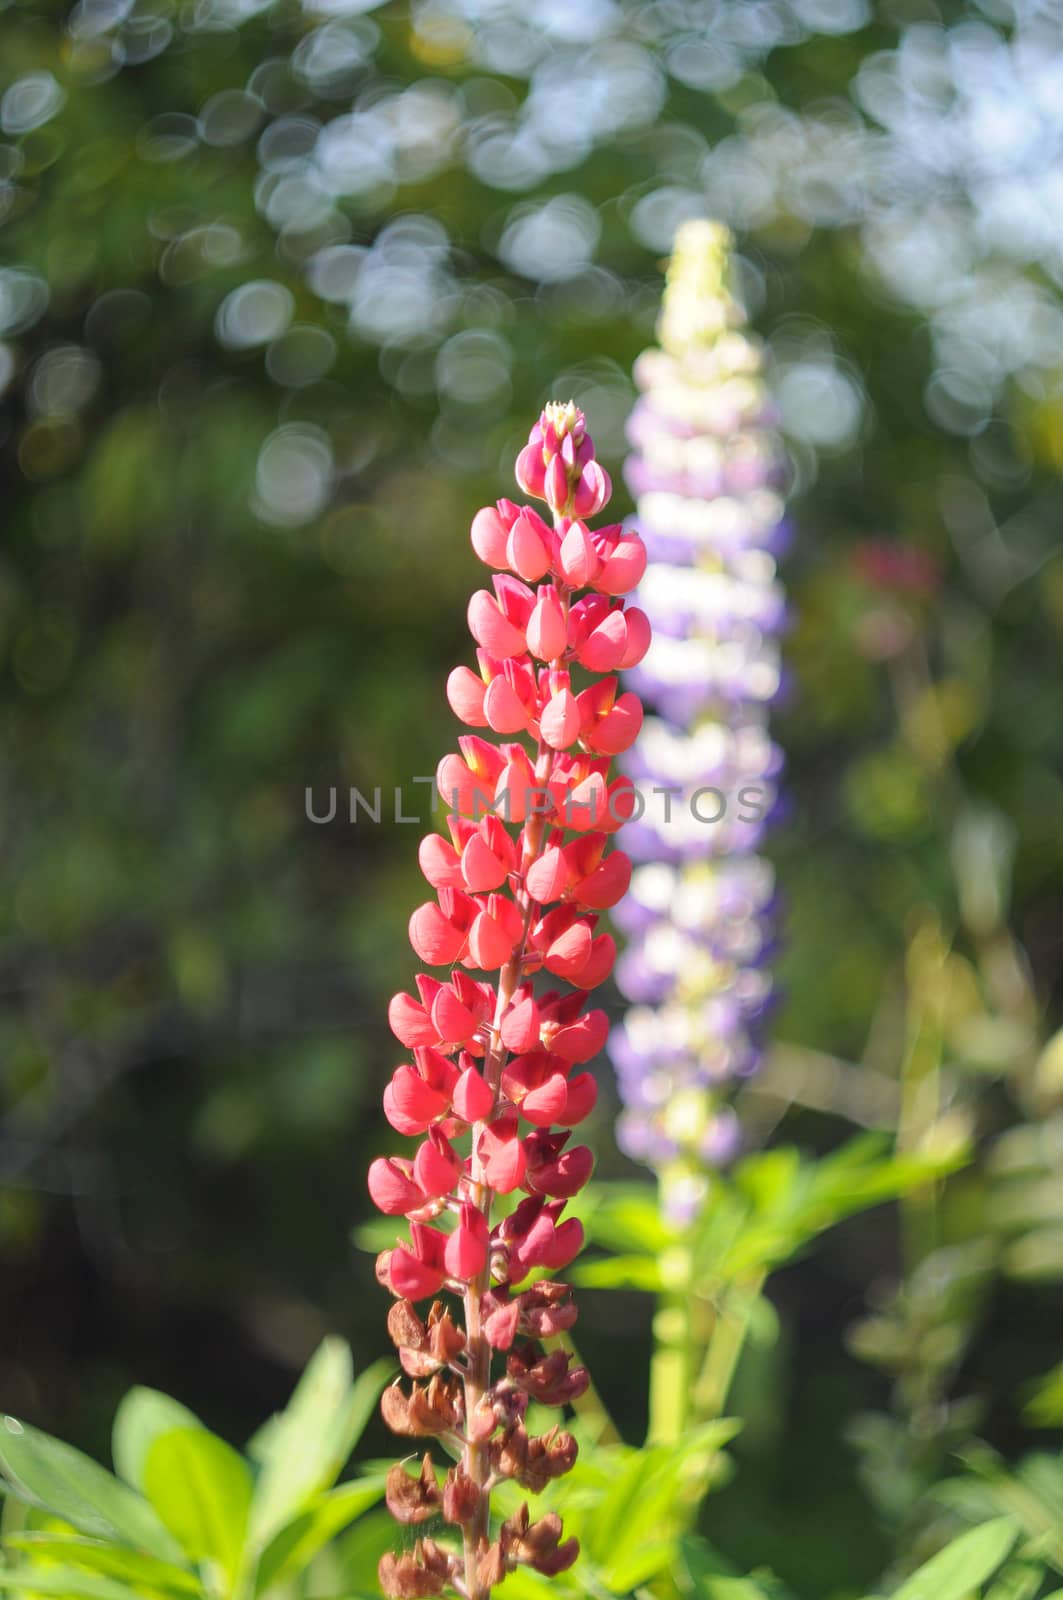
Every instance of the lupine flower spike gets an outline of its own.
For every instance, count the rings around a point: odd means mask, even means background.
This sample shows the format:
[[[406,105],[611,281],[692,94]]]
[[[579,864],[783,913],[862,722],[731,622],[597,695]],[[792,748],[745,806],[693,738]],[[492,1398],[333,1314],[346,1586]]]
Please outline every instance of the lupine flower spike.
[[[730,287],[732,240],[724,226],[704,221],[683,224],[677,235],[659,325],[660,346],[640,356],[634,374],[642,392],[628,427],[634,449],[627,468],[651,562],[637,596],[653,625],[654,645],[628,680],[654,708],[628,765],[646,804],[630,835],[633,854],[642,859],[619,917],[630,941],[618,967],[618,983],[633,1005],[609,1042],[625,1108],[618,1133],[625,1150],[662,1174],[664,1205],[676,1221],[690,1220],[706,1195],[709,1169],[733,1151],[738,1133],[726,1086],[753,1071],[759,1059],[759,1033],[770,995],[772,870],[755,851],[775,802],[781,758],[767,731],[767,710],[781,683],[777,637],[784,621],[784,599],[776,578],[776,558],[784,542],[783,504],[778,488],[782,463],[758,345],[744,332],[745,316]]]
[[[582,1246],[581,1223],[562,1214],[591,1173],[592,1153],[569,1139],[596,1102],[595,1078],[584,1068],[606,1042],[606,1014],[586,1007],[589,993],[610,975],[616,954],[611,936],[597,931],[598,912],[618,902],[630,881],[630,860],[608,841],[632,810],[633,782],[610,774],[611,759],[632,745],[643,719],[637,695],[619,691],[617,672],[637,666],[650,643],[647,617],[622,599],[642,578],[646,556],[639,536],[618,526],[588,528],[611,494],[580,411],[572,405],[548,404],[516,463],[521,490],[548,503],[553,522],[506,499],[477,513],[470,532],[476,553],[497,575],[468,604],[478,670],[458,665],[447,682],[449,704],[464,724],[502,736],[502,743],[472,732],[441,762],[436,776],[450,837],[430,833],[420,845],[420,867],[436,895],[413,913],[409,929],[413,950],[429,968],[451,967],[448,975],[423,974],[390,1004],[390,1027],[413,1057],[396,1068],[383,1100],[394,1129],[420,1141],[414,1156],[378,1159],[369,1170],[369,1191],[382,1212],[408,1218],[409,1232],[378,1259],[378,1276],[395,1298],[387,1324],[412,1385],[385,1391],[383,1415],[397,1434],[438,1440],[455,1460],[440,1483],[429,1453],[414,1474],[398,1464],[388,1476],[387,1503],[398,1521],[415,1526],[436,1517],[461,1532],[462,1553],[427,1537],[380,1563],[384,1593],[405,1599],[450,1591],[481,1600],[518,1564],[552,1575],[572,1565],[578,1548],[553,1514],[533,1519],[526,1504],[493,1532],[490,1521],[491,1488],[508,1477],[533,1493],[572,1468],[577,1443],[560,1425],[537,1437],[525,1427],[529,1400],[560,1408],[580,1397],[589,1380],[560,1347],[544,1352],[543,1341],[570,1328],[577,1315],[568,1286],[542,1274],[563,1271]],[[494,1218],[495,1197],[518,1197],[508,1202]]]

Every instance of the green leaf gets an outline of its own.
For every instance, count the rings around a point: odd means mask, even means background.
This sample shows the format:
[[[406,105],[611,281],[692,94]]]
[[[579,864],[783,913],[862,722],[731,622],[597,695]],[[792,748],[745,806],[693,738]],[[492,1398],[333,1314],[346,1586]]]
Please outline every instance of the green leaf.
[[[112,1453],[116,1473],[135,1489],[144,1492],[143,1472],[145,1459],[154,1440],[162,1434],[180,1428],[199,1428],[204,1425],[190,1410],[168,1395],[146,1387],[134,1387],[122,1399],[116,1413],[112,1431]]]
[[[0,1467],[14,1494],[66,1521],[81,1532],[97,1538],[114,1540],[181,1566],[183,1554],[150,1505],[103,1468],[77,1450],[11,1417],[5,1417],[0,1432]]]
[[[262,1470],[255,1490],[250,1523],[252,1540],[263,1548],[290,1520],[306,1509],[314,1497],[333,1484],[372,1413],[381,1390],[395,1369],[387,1358],[371,1366],[352,1384],[351,1351],[343,1340],[326,1339],[309,1362],[285,1411],[256,1440],[262,1458]]]
[[[304,1569],[325,1545],[381,1499],[386,1484],[383,1476],[344,1484],[328,1492],[286,1526],[273,1538],[260,1557],[255,1584],[255,1595],[263,1595],[274,1585],[288,1582]]]
[[[214,1434],[201,1427],[181,1427],[158,1436],[150,1446],[142,1467],[146,1494],[159,1515],[193,1561],[215,1561],[232,1582],[241,1562],[253,1492],[251,1471],[241,1456]]]
[[[679,1444],[615,1452],[616,1471],[609,1473],[607,1490],[581,1520],[580,1532],[606,1586],[618,1594],[626,1593],[663,1571],[674,1569],[678,1558],[678,1542],[685,1520],[683,1491],[701,1481],[705,1463],[738,1431],[738,1423],[725,1419],[687,1435]]]
[[[701,1593],[710,1579],[735,1576],[735,1570],[732,1564],[726,1561],[701,1536],[687,1535],[680,1540],[680,1554],[683,1568],[696,1589]]]
[[[676,1242],[675,1235],[662,1218],[655,1186],[648,1184],[601,1183],[590,1185],[579,1198],[576,1209],[585,1227],[588,1239],[618,1252],[634,1246],[654,1255],[659,1254]]]
[[[924,1186],[963,1166],[969,1152],[956,1144],[928,1156],[890,1155],[887,1143],[874,1134],[854,1139],[829,1157],[816,1161],[804,1161],[796,1150],[786,1148],[750,1157],[738,1165],[730,1189],[721,1187],[716,1205],[708,1208],[699,1240],[699,1255],[713,1279],[737,1280],[773,1268],[801,1252],[816,1236],[850,1216]]]
[[[1031,1395],[1024,1409],[1024,1419],[1035,1427],[1056,1427],[1063,1423],[1063,1362],[1039,1378],[1033,1386]]]
[[[1041,1586],[1044,1574],[1042,1567],[1009,1562],[1007,1567],[986,1593],[985,1600],[1033,1600]]]
[[[893,1596],[893,1600],[964,1600],[998,1570],[1014,1545],[1018,1532],[1017,1524],[1009,1516],[992,1520],[958,1537],[921,1567]]]
[[[94,1575],[78,1568],[46,1567],[38,1569],[22,1565],[16,1569],[0,1569],[0,1590],[13,1589],[22,1594],[60,1595],[63,1600],[134,1600],[144,1592],[107,1578]]]
[[[709,1578],[706,1583],[698,1592],[708,1600],[769,1600],[768,1593],[749,1578],[738,1578],[719,1576]]]
[[[663,1286],[658,1258],[643,1255],[625,1254],[584,1262],[573,1268],[569,1275],[571,1281],[585,1287],[604,1288],[628,1287],[651,1293],[659,1292]]]
[[[58,1563],[69,1563],[106,1576],[128,1581],[140,1591],[149,1590],[168,1595],[201,1595],[201,1585],[191,1572],[115,1544],[71,1535],[27,1532],[8,1535],[3,1542],[7,1549],[23,1552],[27,1556]]]

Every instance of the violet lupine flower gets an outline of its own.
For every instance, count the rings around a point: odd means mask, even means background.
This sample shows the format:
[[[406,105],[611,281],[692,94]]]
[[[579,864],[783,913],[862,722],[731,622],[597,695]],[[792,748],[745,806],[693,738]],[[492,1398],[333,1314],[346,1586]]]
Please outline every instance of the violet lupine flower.
[[[637,599],[651,621],[654,642],[628,680],[652,712],[626,765],[644,799],[643,814],[626,829],[627,846],[638,861],[627,902],[613,913],[630,940],[616,972],[619,986],[632,1005],[609,1043],[624,1104],[618,1135],[626,1153],[672,1175],[665,1203],[674,1214],[696,1209],[706,1185],[704,1170],[733,1154],[738,1129],[725,1089],[757,1068],[762,1024],[771,993],[773,871],[755,851],[774,806],[782,759],[767,730],[768,708],[781,687],[778,636],[786,614],[775,565],[785,538],[780,482],[782,462],[758,344],[744,331],[745,315],[729,286],[732,237],[720,224],[696,220],[678,230],[658,328],[660,347],[645,351],[634,368],[641,395],[630,420],[628,476],[650,562]]]

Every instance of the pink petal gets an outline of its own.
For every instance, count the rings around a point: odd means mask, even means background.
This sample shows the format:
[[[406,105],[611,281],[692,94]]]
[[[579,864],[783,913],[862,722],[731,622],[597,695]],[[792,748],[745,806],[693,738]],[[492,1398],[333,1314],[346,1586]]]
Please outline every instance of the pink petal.
[[[448,677],[446,688],[448,702],[457,717],[469,726],[485,726],[487,721],[484,712],[485,685],[482,679],[467,666],[461,665],[452,670]]]
[[[526,1167],[526,1155],[517,1131],[516,1117],[506,1117],[485,1128],[481,1135],[477,1151],[487,1184],[498,1193],[510,1193],[518,1187],[523,1179]]]
[[[630,858],[622,851],[616,850],[591,873],[576,884],[573,890],[573,898],[581,904],[594,909],[607,909],[617,904],[628,890],[632,871]]]
[[[576,1218],[569,1218],[555,1229],[546,1254],[541,1263],[552,1270],[558,1270],[568,1265],[581,1250],[584,1239],[584,1232],[581,1222]]]
[[[566,511],[571,492],[569,479],[563,459],[559,456],[555,455],[546,468],[543,491],[548,504],[556,514]]]
[[[592,933],[586,922],[578,921],[551,943],[544,957],[544,964],[550,972],[572,981],[572,975],[581,971],[590,958],[592,950]]]
[[[579,1146],[573,1149],[565,1151],[554,1161],[529,1170],[527,1180],[529,1186],[535,1193],[542,1193],[557,1198],[571,1198],[581,1190],[590,1177],[594,1163],[592,1152],[586,1146]]]
[[[432,1005],[431,1019],[437,1038],[448,1044],[462,1043],[476,1035],[477,1021],[474,1015],[457,997],[449,986],[442,985]]]
[[[615,942],[611,935],[603,934],[593,941],[592,949],[585,966],[574,974],[568,975],[568,979],[575,987],[590,990],[606,980],[612,972],[616,954]]]
[[[539,1043],[540,1027],[539,1011],[534,999],[529,997],[510,1007],[503,1018],[500,1031],[503,1044],[510,1051],[523,1052],[529,1050]]]
[[[552,585],[540,590],[539,596],[527,625],[526,636],[527,647],[539,660],[552,661],[561,656],[567,644],[567,626],[560,598]]]
[[[626,670],[640,663],[648,651],[651,640],[651,625],[645,613],[637,607],[627,607],[624,613],[627,631],[627,643],[622,657],[618,664],[620,668]]]
[[[491,1112],[494,1102],[494,1095],[482,1075],[475,1068],[469,1067],[460,1076],[453,1092],[452,1102],[454,1111],[462,1120],[470,1124],[483,1120]]]
[[[581,518],[596,515],[609,500],[611,493],[611,483],[608,475],[597,461],[592,460],[585,465],[575,490],[574,509],[576,516]]]
[[[471,597],[468,608],[468,625],[475,640],[499,660],[522,654],[525,649],[525,639],[520,630],[505,617],[496,599],[487,590],[479,590]]]
[[[396,1069],[385,1092],[385,1112],[397,1131],[419,1133],[424,1132],[430,1124],[448,1110],[448,1096],[425,1082],[413,1067],[403,1064]],[[392,1115],[392,1109],[405,1125],[401,1128]]]
[[[431,1128],[428,1137],[418,1150],[414,1163],[414,1176],[426,1195],[433,1198],[448,1195],[453,1188],[460,1174],[461,1164],[449,1142],[439,1129]]]
[[[476,515],[471,526],[471,541],[478,556],[488,565],[497,569],[505,568],[507,561],[506,551],[508,532],[505,524],[496,507],[484,507]]]
[[[446,1275],[444,1270],[426,1264],[403,1245],[399,1245],[390,1253],[389,1278],[393,1291],[403,1298],[416,1301],[435,1295],[442,1288]]]
[[[494,732],[502,734],[521,732],[526,729],[528,722],[528,713],[512,685],[503,675],[493,678],[486,691],[484,699],[484,714],[486,720]]]
[[[549,548],[535,525],[539,520],[531,510],[524,510],[517,519],[510,532],[507,548],[508,563],[521,578],[528,582],[538,581],[550,569],[551,557]]]
[[[644,575],[647,563],[647,552],[641,538],[628,536],[620,540],[612,553],[605,561],[595,583],[595,587],[605,594],[621,595],[629,592],[636,587]]]
[[[598,556],[585,526],[578,521],[573,523],[561,544],[560,553],[561,572],[567,583],[578,588],[586,587],[593,579],[599,567]]]
[[[515,478],[523,492],[539,498],[543,496],[545,470],[541,446],[529,444],[518,455],[515,467]]]
[[[433,888],[462,888],[464,884],[459,856],[453,846],[437,834],[429,834],[419,843],[418,858],[422,873]]]
[[[597,1083],[590,1073],[581,1073],[568,1080],[567,1089],[567,1101],[564,1111],[556,1119],[560,1125],[569,1127],[574,1126],[585,1119],[594,1108],[597,1098]]]
[[[559,750],[567,748],[576,741],[579,735],[581,719],[575,697],[567,686],[554,694],[539,718],[542,741],[552,748]]]
[[[371,1163],[368,1173],[368,1189],[374,1203],[384,1214],[397,1215],[420,1209],[426,1202],[427,1195],[404,1168],[409,1166],[408,1162],[402,1164],[394,1158],[380,1158]]]
[[[548,847],[528,869],[525,880],[528,893],[541,906],[558,899],[563,895],[571,880],[569,867],[561,848],[555,845]]]
[[[523,1117],[537,1127],[547,1127],[558,1120],[565,1112],[568,1096],[568,1084],[563,1074],[557,1072],[547,1078],[543,1084],[527,1093],[521,1101],[520,1112]]]
[[[447,1239],[444,1258],[448,1275],[466,1282],[479,1276],[486,1263],[489,1244],[489,1235],[485,1219],[480,1211],[469,1202],[462,1203],[458,1227]]]
[[[415,910],[409,921],[409,937],[411,945],[418,957],[430,966],[448,965],[459,959],[466,947],[467,939],[465,931],[454,926],[445,916],[439,905],[434,902],[428,902]]]
[[[579,662],[589,670],[597,672],[606,672],[615,670],[621,663],[628,642],[628,629],[624,613],[618,609],[609,612],[591,633],[578,653]]]
[[[637,696],[630,692],[620,696],[610,712],[598,722],[586,737],[586,742],[601,754],[615,755],[627,750],[633,744],[641,729],[643,718],[643,711],[641,703]]]
[[[437,1036],[424,1006],[404,992],[392,997],[388,1009],[388,1021],[392,1031],[401,1043],[409,1047],[434,1043]]]
[[[471,926],[468,941],[470,964],[486,971],[496,970],[505,964],[513,954],[514,941],[496,919],[487,912],[480,912]]]
[[[505,882],[507,874],[505,866],[487,845],[481,834],[475,833],[468,841],[461,858],[461,868],[466,888],[473,893],[485,892],[496,888]]]
[[[583,1015],[576,1021],[560,1029],[549,1037],[549,1048],[570,1063],[581,1064],[591,1059],[603,1048],[609,1032],[607,1014],[600,1010],[594,1010]]]

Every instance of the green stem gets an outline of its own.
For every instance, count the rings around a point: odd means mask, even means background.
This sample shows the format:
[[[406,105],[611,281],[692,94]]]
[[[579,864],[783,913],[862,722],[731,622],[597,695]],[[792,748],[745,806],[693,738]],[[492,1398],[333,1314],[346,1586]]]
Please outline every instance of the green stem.
[[[735,1305],[726,1299],[717,1316],[693,1394],[695,1415],[699,1423],[713,1421],[723,1415],[751,1322],[754,1309],[765,1280],[765,1274],[760,1273],[741,1286],[739,1304]]]
[[[690,1418],[691,1392],[697,1355],[697,1332],[695,1325],[695,1263],[692,1237],[698,1221],[694,1219],[659,1259],[663,1286],[654,1319],[654,1349],[651,1357],[648,1444],[675,1443],[682,1437]],[[677,1162],[663,1170],[660,1176],[660,1209],[667,1216],[673,1208],[668,1204],[671,1193],[687,1177],[685,1164]]]

